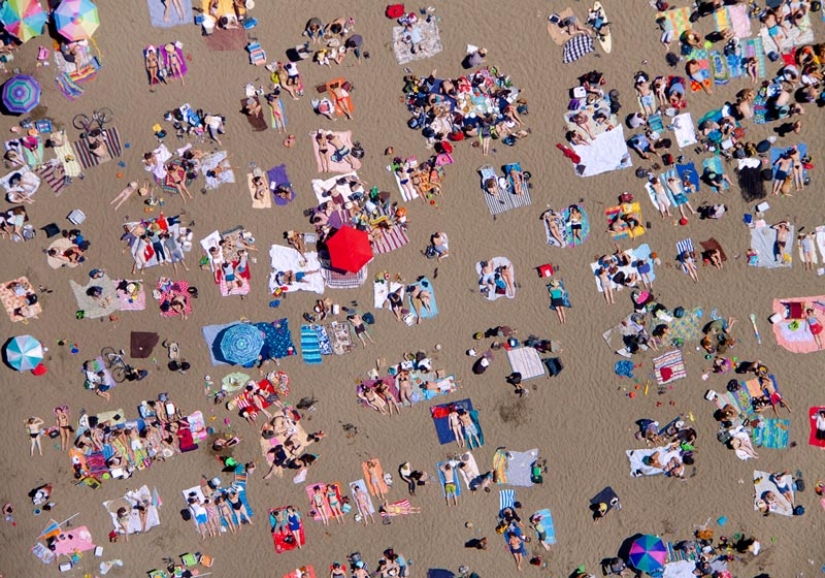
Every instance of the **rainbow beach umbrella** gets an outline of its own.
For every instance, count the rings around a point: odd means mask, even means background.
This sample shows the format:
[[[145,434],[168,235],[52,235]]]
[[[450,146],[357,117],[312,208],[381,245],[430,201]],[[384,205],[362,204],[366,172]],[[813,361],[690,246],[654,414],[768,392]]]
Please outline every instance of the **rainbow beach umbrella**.
[[[37,106],[40,102],[41,90],[40,86],[36,79],[30,75],[20,74],[12,77],[3,84],[2,91],[2,104],[4,109],[11,114],[24,114],[29,112]]]
[[[629,564],[639,571],[654,575],[659,574],[663,568],[667,555],[667,548],[661,539],[654,535],[642,535],[633,542],[630,548],[629,555]]]
[[[12,338],[7,344],[5,348],[5,355],[7,364],[12,368],[20,372],[32,370],[42,361],[44,354],[42,344],[37,339],[30,335],[23,335]]]
[[[0,21],[6,31],[24,43],[30,39],[41,34],[48,19],[48,14],[41,6],[39,0],[5,0],[0,8]]]
[[[70,41],[89,39],[100,24],[97,6],[90,0],[63,0],[53,13],[55,27],[58,33]]]

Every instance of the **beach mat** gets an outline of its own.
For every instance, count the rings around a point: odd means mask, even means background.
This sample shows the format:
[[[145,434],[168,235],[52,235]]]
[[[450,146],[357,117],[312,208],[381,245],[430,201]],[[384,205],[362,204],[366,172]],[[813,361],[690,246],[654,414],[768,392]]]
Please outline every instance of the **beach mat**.
[[[820,411],[825,411],[825,406],[818,406],[816,407],[811,407],[808,412],[810,425],[809,445],[816,446],[816,447],[825,448],[825,435],[821,434],[817,435],[816,418]]]
[[[303,521],[295,509],[298,517],[298,530],[291,530],[287,521],[287,511],[288,505],[283,507],[270,509],[269,514],[270,531],[272,535],[275,552],[279,554],[293,550],[298,548],[299,546],[295,539],[296,534],[302,548],[306,543],[305,531]],[[283,525],[277,529],[276,514],[280,514],[284,519]]]
[[[358,509],[357,501],[355,498],[355,488],[358,487],[366,499],[366,508],[369,514],[374,514],[376,510],[364,479],[359,479],[350,483],[348,486],[350,490],[351,502],[356,510]]]
[[[262,105],[261,112],[255,115],[244,114],[248,123],[252,128],[254,132],[260,132],[265,131],[269,128],[269,124],[267,120],[264,116],[265,112]],[[240,103],[241,109],[245,109],[248,98],[241,98]],[[262,104],[259,97],[257,96],[252,97],[259,105]]]
[[[436,317],[439,311],[438,310],[435,291],[431,282],[427,277],[422,277],[417,282],[412,284],[412,286],[418,286],[425,290],[429,290],[431,294],[430,303],[430,310],[425,309],[420,303],[418,307],[414,306],[411,293],[408,293],[408,304],[414,317],[417,310],[422,319],[430,319]]]
[[[574,62],[595,51],[594,41],[591,36],[583,34],[578,34],[568,39],[563,46],[563,64]]]
[[[340,272],[325,268],[320,271],[323,278],[325,286],[332,289],[352,289],[360,287],[366,282],[368,271],[368,265],[365,265],[361,270],[356,273],[345,272]]]
[[[781,254],[775,254],[776,247],[775,243],[776,239],[776,231],[767,225],[750,228],[751,243],[750,248],[757,252],[756,259],[750,263],[752,266],[771,269],[776,268],[791,268],[793,259],[792,256],[793,242],[795,235],[794,226],[789,224],[788,243],[782,250]]]
[[[556,247],[563,247],[570,248],[579,246],[586,241],[590,233],[590,220],[586,211],[581,206],[576,205],[582,217],[581,219],[580,240],[574,236],[570,217],[571,212],[569,206],[562,211],[555,213],[554,219],[558,230],[561,233],[562,245],[552,236],[549,226],[545,218],[542,219],[544,226],[548,245]]]
[[[243,28],[231,29],[227,30],[216,28],[212,34],[203,36],[206,47],[210,50],[217,51],[241,51],[245,50],[247,43],[247,37],[246,32]]]
[[[301,325],[301,339],[300,343],[302,359],[306,363],[310,365],[318,365],[322,363],[322,358],[319,339],[313,325]]]
[[[608,513],[612,509],[619,504],[619,498],[613,487],[607,486],[598,493],[592,498],[590,499],[589,503],[592,508],[598,509],[600,504],[606,504]]]
[[[711,237],[711,238],[705,241],[701,241],[699,244],[702,249],[703,254],[714,250],[718,250],[722,261],[725,262],[727,261],[727,256],[724,250],[719,242],[715,238]],[[704,260],[704,254],[703,257]]]
[[[7,286],[13,283],[18,283],[25,289],[26,293],[35,293],[35,289],[26,277],[19,277],[19,278],[4,282],[0,286],[0,298],[7,313],[12,322],[16,322],[23,321],[26,325],[29,318],[35,318],[42,313],[42,306],[40,300],[33,305],[29,306],[31,316],[28,318],[14,315],[14,311],[18,308],[26,306],[25,297],[16,295],[14,291]]]
[[[557,544],[554,522],[551,511],[547,508],[536,511],[531,517],[531,519],[540,518],[539,522],[543,528],[546,536],[545,535],[544,543],[550,545]],[[536,532],[536,539],[539,540],[538,532]]]
[[[653,359],[654,371],[658,385],[665,385],[677,380],[687,377],[687,374],[681,350],[676,349]]]
[[[111,159],[122,156],[122,147],[119,134],[118,129],[114,127],[103,131],[106,135],[105,143],[110,159],[106,159],[102,161],[92,154],[87,139],[80,139],[74,143],[75,155],[84,170],[97,165],[103,162],[107,162]]]
[[[409,244],[409,239],[403,227],[398,226],[394,226],[388,230],[383,228],[379,228],[376,233],[374,229],[374,237],[371,241],[371,247],[375,255],[389,253]]]
[[[86,285],[81,285],[72,280],[70,282],[72,290],[77,302],[78,310],[84,311],[84,318],[94,319],[107,316],[120,309],[120,302],[116,294],[115,287],[111,279],[105,275],[96,279],[90,279]],[[95,299],[87,295],[87,290],[94,286],[102,288],[102,292],[99,299]]]
[[[511,368],[514,373],[520,373],[523,381],[547,375],[546,374],[546,366],[543,364],[538,351],[534,348],[530,347],[517,347],[519,348],[508,349],[506,353]]]
[[[336,116],[341,117],[345,117],[346,115],[344,109],[334,97],[332,87],[334,86],[341,87],[347,80],[343,77],[339,77],[328,81],[325,85],[330,96],[330,100],[334,103],[334,111]],[[345,96],[340,100],[349,107],[350,114],[354,114],[355,108],[350,95]]]
[[[754,493],[753,502],[755,511],[759,511],[759,502],[765,501],[766,495],[769,491],[773,494],[775,501],[775,508],[771,508],[770,513],[772,515],[777,514],[787,516],[793,516],[793,506],[778,488],[777,484],[787,487],[792,499],[794,496],[793,479],[790,474],[774,477],[770,472],[754,470],[753,475]]]
[[[457,469],[457,463],[451,460],[450,464],[453,471],[453,479],[455,487],[455,496],[460,497],[462,493],[462,486],[459,473]],[[442,496],[447,497],[446,488],[446,479],[444,473],[441,468],[447,462],[438,462],[436,465],[436,469],[442,491]]]
[[[468,398],[458,401],[432,406],[430,410],[439,443],[443,445],[451,444],[456,442],[455,437],[449,425],[448,415],[451,408],[462,409],[469,413],[478,431],[478,438],[484,446],[484,441],[482,429],[478,419],[477,411],[473,409],[472,401]]]
[[[263,195],[261,199],[256,200],[254,196],[255,194],[255,188],[252,181],[254,176],[252,173],[247,173],[247,185],[252,201],[252,209],[267,209],[272,207],[272,196],[268,193]],[[265,173],[262,175],[268,191],[270,188],[270,182]]]
[[[193,23],[191,0],[180,0],[183,10],[183,18],[180,17],[174,5],[170,6],[168,21],[164,19],[165,6],[163,0],[146,0],[152,27],[166,28]],[[171,0],[167,0],[170,4]]]
[[[757,447],[772,449],[787,449],[789,445],[789,438],[790,420],[775,418],[763,418],[759,423],[752,433],[753,444]]]
[[[498,256],[490,259],[490,263],[496,272],[496,280],[499,280],[498,268],[505,266],[510,268],[514,287],[513,294],[507,294],[506,289],[501,287],[497,283],[494,291],[490,292],[488,287],[482,282],[483,278],[482,273],[482,266],[481,262],[476,263],[475,267],[476,273],[479,278],[479,293],[489,301],[494,301],[501,297],[505,297],[514,300],[517,286],[514,268],[512,262],[506,257]],[[500,283],[505,283],[502,279]]]
[[[57,197],[67,186],[65,169],[63,163],[58,160],[53,160],[36,168],[34,171],[40,178],[48,184]]]
[[[825,295],[779,299],[774,299],[772,305],[772,312],[780,315],[781,320],[771,325],[778,344],[787,350],[796,353],[811,353],[821,351],[803,315],[806,308],[812,308],[819,322],[822,323],[825,316]]]
[[[350,154],[348,157],[352,162],[352,166],[348,163],[342,160],[340,162],[333,159],[329,161],[330,172],[337,173],[346,174],[359,169],[361,166],[361,162]],[[339,137],[339,138],[346,148],[351,150],[353,146],[352,135],[352,131],[339,131],[333,133]],[[313,138],[311,140],[316,161],[317,171],[323,173],[320,154],[317,139]],[[326,145],[332,150],[332,145]]]
[[[315,504],[313,500],[313,496],[315,492],[314,488],[320,486],[322,492],[326,492],[325,486],[332,486],[335,490],[336,496],[339,504],[342,504],[341,483],[335,482],[330,484],[316,483],[308,484],[305,488],[308,497],[312,508],[307,514],[317,521],[322,521],[322,516],[315,508]],[[333,517],[325,494],[322,506],[327,517],[330,521]]]
[[[519,195],[504,191],[500,192],[498,197],[485,192],[484,197],[490,214],[494,216],[501,214],[514,209],[530,206],[532,201],[529,191]]]
[[[268,170],[266,174],[270,184],[270,188],[273,192],[273,200],[275,205],[282,206],[287,205],[297,197],[287,172],[285,164],[280,164]],[[289,198],[283,198],[274,194],[274,191],[280,186],[288,187],[291,192]]]
[[[120,311],[139,311],[146,309],[146,296],[144,283],[140,280],[129,280],[122,279],[114,281],[117,296],[120,306]],[[134,284],[136,288],[134,292],[127,292],[124,288],[130,284]]]

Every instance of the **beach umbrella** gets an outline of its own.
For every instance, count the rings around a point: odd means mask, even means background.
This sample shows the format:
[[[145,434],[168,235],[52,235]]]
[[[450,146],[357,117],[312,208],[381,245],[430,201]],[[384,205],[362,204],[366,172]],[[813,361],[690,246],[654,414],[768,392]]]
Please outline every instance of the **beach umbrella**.
[[[24,114],[29,112],[39,104],[41,92],[40,86],[36,79],[29,75],[19,74],[12,77],[3,84],[2,95],[2,102],[3,106],[9,113],[16,114]]]
[[[330,237],[326,244],[328,249],[332,268],[348,272],[356,273],[374,258],[367,233],[351,227],[342,227]]]
[[[6,359],[9,366],[18,371],[24,371],[33,370],[42,360],[44,356],[43,348],[41,343],[31,335],[23,335],[12,338],[7,344],[5,349]]]
[[[97,6],[90,0],[63,0],[53,13],[55,27],[58,33],[70,41],[89,39],[100,24]]]
[[[224,330],[220,338],[219,349],[221,356],[227,363],[245,366],[251,366],[257,359],[264,344],[264,339],[260,330],[253,325],[245,323],[238,323]]]
[[[667,555],[667,548],[661,539],[654,535],[643,535],[634,540],[630,548],[629,555],[629,564],[639,571],[651,574],[658,573],[663,568]]]
[[[14,36],[23,43],[34,37],[42,34],[44,26],[48,19],[48,14],[41,6],[39,0],[5,0],[0,8],[0,19],[6,32]]]

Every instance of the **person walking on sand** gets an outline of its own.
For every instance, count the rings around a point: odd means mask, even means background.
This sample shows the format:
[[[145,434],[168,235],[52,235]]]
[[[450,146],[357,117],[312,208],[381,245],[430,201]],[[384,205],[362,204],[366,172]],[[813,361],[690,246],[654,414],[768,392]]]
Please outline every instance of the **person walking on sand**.
[[[41,418],[32,416],[25,420],[24,422],[31,441],[30,456],[34,456],[35,447],[37,448],[41,457],[43,454],[40,442],[40,437],[43,432],[41,428],[45,422]]]
[[[446,503],[448,507],[451,505],[451,498],[452,500],[452,505],[457,507],[457,489],[455,477],[455,471],[449,462],[439,466],[439,469],[442,473],[444,477],[444,486]]]

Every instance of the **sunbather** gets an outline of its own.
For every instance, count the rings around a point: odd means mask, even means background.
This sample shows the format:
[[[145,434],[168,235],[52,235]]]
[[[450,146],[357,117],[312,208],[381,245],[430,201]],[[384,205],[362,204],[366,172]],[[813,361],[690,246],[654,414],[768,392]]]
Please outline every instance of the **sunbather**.
[[[385,493],[383,490],[384,485],[380,475],[377,462],[373,460],[368,460],[366,463],[366,467],[369,483],[376,497],[382,500],[385,500]]]
[[[366,324],[360,314],[356,313],[352,313],[346,317],[355,334],[360,340],[364,348],[366,348],[366,339],[372,344],[375,344],[367,329]]]
[[[375,391],[371,388],[362,385],[358,387],[358,397],[364,401],[368,406],[382,414],[388,414],[386,403],[383,399],[379,397]]]
[[[438,466],[444,477],[444,487],[446,503],[448,507],[451,505],[451,498],[452,500],[452,505],[457,507],[457,487],[455,477],[455,471],[450,463],[448,462]]]
[[[432,311],[430,302],[433,294],[419,285],[415,285],[407,287],[407,291],[410,295],[417,317],[417,323],[420,324],[422,320],[422,315],[424,311],[431,314]],[[416,303],[420,304],[418,308],[414,307]]]
[[[173,6],[175,10],[180,21],[184,21],[186,17],[183,6],[181,0],[162,0],[164,7],[164,12],[163,16],[164,22],[169,22],[170,18],[170,12]]]
[[[481,446],[478,428],[472,418],[471,414],[465,410],[459,410],[458,413],[460,423],[463,430],[464,437],[466,437],[467,446],[471,449],[473,448],[473,441],[475,441],[475,447],[479,447]]]
[[[375,524],[375,519],[371,509],[368,496],[361,488],[358,484],[352,484],[351,489],[353,493],[353,497],[358,511],[365,525],[369,525],[370,523]]]
[[[599,267],[596,272],[598,278],[602,289],[603,296],[608,304],[613,304],[614,300],[611,277],[608,268],[604,267]]]
[[[391,516],[414,514],[418,514],[421,513],[421,507],[412,507],[406,499],[399,502],[389,503],[385,500],[381,507],[384,512]]]
[[[325,526],[329,526],[329,518],[325,501],[325,488],[321,485],[317,485],[313,487],[313,492],[310,500],[310,504],[321,519]]]
[[[336,519],[336,522],[343,524],[345,520],[343,511],[341,509],[341,503],[338,495],[338,491],[336,486],[332,484],[327,484],[325,490],[326,502],[327,500],[332,517]]]
[[[561,286],[560,281],[554,280],[549,283],[549,289],[551,300],[551,304],[555,309],[559,320],[562,324],[566,323],[565,291]]]
[[[451,406],[448,416],[448,423],[455,440],[459,447],[464,447],[464,437],[462,429],[462,424],[458,410],[455,406]]]
[[[395,408],[396,413],[400,415],[400,407],[398,403],[390,389],[388,384],[382,380],[378,380],[373,386],[377,395],[383,399],[386,403],[391,417],[392,413]]]
[[[552,238],[557,242],[559,246],[564,247],[563,237],[558,225],[558,221],[559,217],[557,213],[551,209],[548,209],[542,213],[541,217],[544,221]]]

